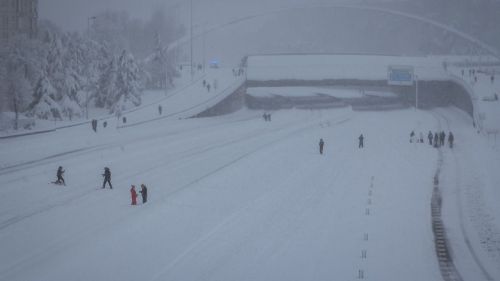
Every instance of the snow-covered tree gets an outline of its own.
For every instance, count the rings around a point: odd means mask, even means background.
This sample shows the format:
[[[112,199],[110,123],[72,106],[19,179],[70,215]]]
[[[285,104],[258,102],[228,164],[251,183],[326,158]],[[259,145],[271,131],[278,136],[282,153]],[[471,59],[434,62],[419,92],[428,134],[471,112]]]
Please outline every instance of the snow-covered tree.
[[[55,98],[58,94],[56,90],[52,85],[46,75],[39,80],[39,81],[35,89],[34,95],[34,99],[30,107],[29,115],[37,117],[41,119],[61,119],[62,115],[62,111],[60,106]]]
[[[141,82],[140,71],[134,58],[131,54],[124,50],[120,56],[111,60],[99,80],[99,86],[94,95],[96,106],[108,108],[111,113],[120,114],[124,110],[141,104],[142,87]]]

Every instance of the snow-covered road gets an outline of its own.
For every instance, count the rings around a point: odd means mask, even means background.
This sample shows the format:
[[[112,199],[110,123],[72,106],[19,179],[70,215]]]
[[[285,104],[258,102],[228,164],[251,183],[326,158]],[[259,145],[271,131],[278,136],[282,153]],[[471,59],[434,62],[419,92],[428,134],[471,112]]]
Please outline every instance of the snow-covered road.
[[[94,133],[86,128],[82,133],[78,128],[15,140],[2,140],[0,148],[0,198],[0,280],[354,280],[361,277],[370,280],[441,280],[431,226],[430,202],[438,155],[437,150],[425,144],[409,144],[408,137],[411,130],[424,133],[442,128],[441,113],[454,121],[447,124],[457,135],[456,162],[465,165],[461,157],[472,157],[466,145],[476,139],[462,113],[449,109],[433,112],[406,110],[387,112],[352,112],[349,108],[327,111],[282,111],[274,113],[272,122],[263,122],[260,112],[242,111],[224,117],[180,120],[160,120],[135,127]],[[462,242],[458,212],[445,207],[444,221],[449,223],[452,248],[467,251]],[[443,172],[445,198],[455,198],[453,179],[457,178],[449,149],[443,149],[445,156]],[[479,240],[469,233],[482,265],[497,280],[500,269],[484,251]],[[144,205],[130,206],[129,185],[148,185],[150,201]],[[457,267],[463,276],[484,277],[467,254],[459,257]],[[111,168],[114,190],[101,189],[101,174],[105,165]],[[66,188],[50,185],[58,165],[65,167]],[[497,220],[489,220],[490,227],[498,227],[498,210],[485,208],[481,210]],[[357,137],[363,132],[365,138],[365,149],[358,149]],[[325,155],[318,155],[318,140],[325,139]],[[496,201],[490,198],[480,198],[487,207]],[[487,161],[500,162],[496,154]],[[463,227],[470,233],[474,227],[467,224]],[[463,175],[463,182],[477,174]],[[500,192],[491,190],[487,193],[497,196]],[[464,209],[464,217],[473,211]]]

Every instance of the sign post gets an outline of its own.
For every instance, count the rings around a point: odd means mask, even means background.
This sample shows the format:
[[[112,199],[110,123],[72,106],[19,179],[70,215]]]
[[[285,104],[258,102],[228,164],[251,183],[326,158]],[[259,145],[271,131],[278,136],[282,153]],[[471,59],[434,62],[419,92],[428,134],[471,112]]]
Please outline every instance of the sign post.
[[[415,100],[415,108],[418,109],[418,76],[414,74],[414,66],[401,66],[393,65],[388,67],[388,85],[401,86],[413,86],[415,80],[416,93]]]

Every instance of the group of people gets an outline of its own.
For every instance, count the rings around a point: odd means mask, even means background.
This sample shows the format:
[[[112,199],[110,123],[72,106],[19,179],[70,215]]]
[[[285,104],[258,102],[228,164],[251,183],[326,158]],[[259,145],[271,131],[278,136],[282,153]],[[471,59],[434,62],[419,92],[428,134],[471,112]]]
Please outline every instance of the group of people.
[[[104,172],[102,175],[104,179],[102,186],[103,190],[106,186],[107,183],[111,189],[113,189],[111,182],[111,173],[110,168],[106,167],[104,168]],[[59,166],[56,173],[57,179],[54,183],[55,184],[60,184],[65,185],[65,181],[63,177],[63,175],[65,171],[62,166]],[[137,197],[138,195],[135,189],[135,185],[132,185],[130,190],[131,194],[132,205],[137,205]],[[141,189],[139,192],[142,196],[142,200],[143,204],[147,202],[147,187],[143,184],[141,184]]]
[[[454,134],[450,131],[447,137],[446,133],[444,131],[432,133],[433,132],[429,131],[427,136],[429,145],[430,145],[436,148],[443,146],[445,146],[446,141],[446,137],[448,139],[448,143],[450,148],[453,148],[454,138]],[[421,131],[419,135],[418,138],[413,130],[410,134],[410,143],[424,143],[424,137]]]
[[[358,148],[363,148],[364,146],[364,137],[362,133],[358,138]],[[320,137],[319,146],[319,151],[321,155],[323,154],[325,143],[323,139],[321,138]]]
[[[131,196],[131,205],[137,205],[137,199],[138,195],[135,189],[135,185],[131,185],[131,190],[130,188]],[[143,184],[141,184],[141,189],[139,192],[141,193],[142,197],[142,202],[144,205],[147,201],[147,187]]]
[[[269,122],[271,121],[271,114],[269,113],[264,113],[263,116],[264,121]]]

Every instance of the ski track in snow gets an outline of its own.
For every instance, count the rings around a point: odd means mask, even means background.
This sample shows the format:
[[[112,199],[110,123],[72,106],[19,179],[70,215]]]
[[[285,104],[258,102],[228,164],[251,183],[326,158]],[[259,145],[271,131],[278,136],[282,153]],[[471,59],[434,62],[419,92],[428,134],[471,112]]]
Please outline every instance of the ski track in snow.
[[[469,220],[474,226],[474,230],[478,231],[482,247],[488,254],[492,258],[500,264],[500,246],[494,244],[498,241],[500,244],[500,232],[490,231],[496,227],[490,224],[487,219],[489,215],[483,210],[484,202],[481,198],[481,189],[479,188],[481,184],[476,175],[474,185],[470,185],[464,190],[463,175],[469,175],[463,170],[461,162],[459,161],[455,147],[454,149],[450,150],[446,154],[440,149],[440,158],[447,159],[451,153],[451,157],[452,163],[447,162],[446,166],[451,164],[451,168],[455,170],[456,186],[451,188],[456,189],[455,193],[456,197],[456,202],[460,224],[460,230],[467,248],[474,261],[482,273],[484,280],[490,281],[495,280],[486,268],[478,254],[478,250],[473,245],[467,226]],[[443,114],[434,112],[440,125],[440,130],[453,131],[449,118]],[[464,202],[466,205],[466,211],[464,211]],[[462,197],[466,195],[465,202]],[[469,215],[467,219],[465,214]],[[444,121],[445,125],[442,124]]]

